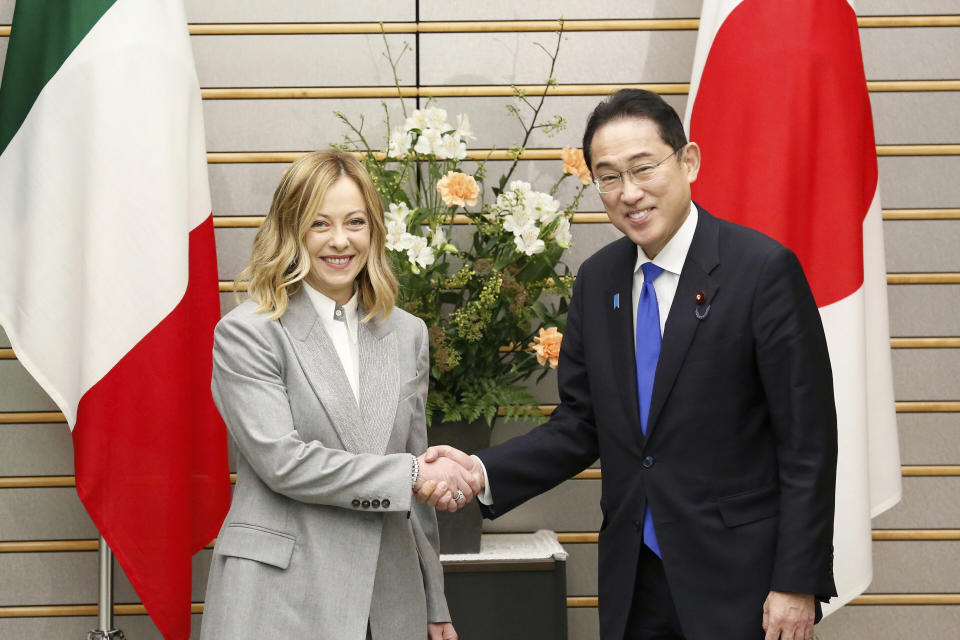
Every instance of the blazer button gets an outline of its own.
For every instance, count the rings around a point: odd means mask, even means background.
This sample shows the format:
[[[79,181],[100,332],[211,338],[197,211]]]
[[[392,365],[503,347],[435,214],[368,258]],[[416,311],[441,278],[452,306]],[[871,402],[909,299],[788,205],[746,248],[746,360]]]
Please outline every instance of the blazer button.
[[[642,461],[642,466],[647,469],[651,468],[655,462],[654,457],[650,456],[646,456]]]
[[[358,499],[353,499],[351,503],[352,507],[357,508],[361,507],[361,501]]]
[[[370,501],[365,499],[361,503],[362,508],[367,509],[371,506],[371,505]]]
[[[381,502],[379,499],[375,499],[371,501],[371,506],[374,508],[380,508],[381,504]]]
[[[642,522],[639,520],[634,520],[633,523],[635,527],[636,530],[641,530],[642,526]]]
[[[389,508],[390,506],[390,500],[385,498],[381,502],[381,507],[385,509]]]

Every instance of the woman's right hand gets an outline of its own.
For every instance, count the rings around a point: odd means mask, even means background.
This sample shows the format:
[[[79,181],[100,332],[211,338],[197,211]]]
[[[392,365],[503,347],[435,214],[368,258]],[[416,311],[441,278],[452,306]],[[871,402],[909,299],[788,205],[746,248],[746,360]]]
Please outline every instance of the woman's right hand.
[[[459,464],[449,458],[441,457],[431,462],[426,462],[424,454],[418,457],[419,473],[418,478],[413,488],[418,500],[438,509],[454,512],[472,500],[479,488],[475,477]],[[457,495],[458,490],[463,492],[463,498],[458,501]]]

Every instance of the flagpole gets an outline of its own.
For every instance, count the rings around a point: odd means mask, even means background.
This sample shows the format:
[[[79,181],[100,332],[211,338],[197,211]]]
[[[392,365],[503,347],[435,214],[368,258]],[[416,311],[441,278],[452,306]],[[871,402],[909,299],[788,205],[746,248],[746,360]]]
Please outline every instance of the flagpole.
[[[99,538],[99,596],[98,609],[99,615],[98,628],[88,633],[87,640],[126,640],[123,631],[113,628],[113,553],[101,534]]]

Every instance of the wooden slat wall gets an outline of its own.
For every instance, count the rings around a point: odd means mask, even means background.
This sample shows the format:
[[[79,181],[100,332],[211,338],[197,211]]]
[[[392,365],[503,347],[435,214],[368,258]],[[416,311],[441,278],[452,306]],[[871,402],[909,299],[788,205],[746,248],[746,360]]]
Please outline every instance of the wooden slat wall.
[[[876,124],[888,259],[894,358],[903,459],[905,502],[875,522],[877,593],[873,589],[817,628],[820,639],[906,638],[890,620],[911,615],[910,637],[949,637],[940,631],[960,626],[960,580],[948,575],[949,560],[960,550],[960,509],[950,507],[960,484],[960,393],[950,380],[960,342],[960,322],[953,320],[960,297],[960,252],[950,252],[952,239],[960,240],[960,195],[955,186],[960,160],[960,136],[951,120],[960,109],[960,66],[945,63],[946,72],[898,72],[897,59],[907,54],[960,60],[960,5],[933,15],[909,15],[923,10],[904,0],[889,0],[890,15],[860,15]],[[328,128],[333,108],[378,120],[380,98],[392,104],[397,94],[388,73],[375,72],[335,82],[302,82],[319,52],[336,50],[338,60],[355,59],[374,69],[380,49],[380,6],[370,0],[339,4],[321,17],[305,2],[265,10],[254,3],[187,0],[204,97],[224,311],[233,307],[233,282],[282,167],[303,152],[339,138],[343,129]],[[570,128],[556,139],[539,138],[525,151],[521,171],[532,179],[556,172],[560,146],[578,144],[583,113],[602,96],[625,85],[660,91],[683,113],[690,65],[644,67],[626,84],[596,75],[590,62],[597,33],[615,43],[651,41],[676,60],[691,61],[699,2],[684,0],[649,16],[623,17],[622,3],[602,2],[587,11],[570,3],[503,3],[459,9],[454,21],[447,6],[433,0],[409,1],[393,5],[381,29],[394,42],[409,41],[416,63],[403,68],[401,93],[411,101],[433,99],[453,113],[468,112],[481,139],[472,157],[504,158],[504,142],[477,123],[499,123],[514,81],[533,94],[539,90],[537,54],[529,38],[549,39],[556,23],[551,14],[559,8],[577,19],[567,20],[559,84],[549,89],[548,109],[570,117]],[[32,448],[66,430],[61,413],[32,386],[0,332],[0,512],[33,524],[25,528],[0,521],[0,637],[62,637],[63,629],[91,628],[95,614],[96,563],[87,561],[98,548],[85,521],[50,523],[49,513],[76,513],[73,471],[65,455],[46,457]],[[596,507],[602,470],[598,465],[490,526],[492,533],[553,527],[572,556],[568,568],[570,638],[596,638]],[[265,84],[254,65],[231,64],[230,57],[265,40],[276,48],[303,48],[303,67]],[[573,269],[593,249],[613,238],[597,200],[585,199],[574,225]],[[159,638],[121,573],[116,612],[123,628],[137,629],[141,637]],[[478,50],[473,68],[460,74],[449,72],[429,53],[467,41]],[[197,556],[194,613],[201,613],[208,550]],[[557,398],[551,375],[534,391],[548,414]],[[505,82],[501,68],[486,68],[500,59],[502,47],[513,48],[514,75]],[[529,426],[510,422],[497,425],[495,440],[521,432]],[[0,0],[0,22],[12,15],[13,0]],[[59,583],[58,570],[87,566]],[[918,135],[903,133],[924,113]],[[941,104],[954,105],[953,116],[937,116]],[[0,24],[0,55],[10,26]],[[487,11],[500,11],[507,20],[489,20]],[[943,188],[916,187],[918,177]],[[917,562],[900,572],[905,558]],[[25,582],[21,570],[35,571]],[[69,448],[68,436],[57,445]]]

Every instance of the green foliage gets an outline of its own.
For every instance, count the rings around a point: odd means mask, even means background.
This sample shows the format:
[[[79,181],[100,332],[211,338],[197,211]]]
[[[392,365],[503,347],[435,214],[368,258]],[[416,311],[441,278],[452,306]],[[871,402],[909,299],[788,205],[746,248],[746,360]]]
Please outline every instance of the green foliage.
[[[508,116],[522,124],[522,139],[509,147],[510,168],[493,179],[494,203],[484,198],[487,164],[482,158],[472,174],[465,170],[466,142],[473,138],[468,118],[462,114],[451,124],[445,111],[428,102],[424,109],[403,110],[406,122],[391,129],[383,151],[372,148],[363,132],[364,118],[356,124],[337,112],[349,131],[339,146],[361,155],[387,211],[387,250],[400,286],[398,305],[426,321],[430,338],[430,389],[426,406],[427,422],[485,419],[492,425],[498,415],[538,420],[543,416],[522,383],[537,374],[540,380],[548,370],[530,349],[531,340],[541,327],[564,329],[573,276],[561,259],[570,242],[569,224],[586,186],[579,185],[571,202],[564,207],[554,199],[560,184],[569,176],[560,172],[548,192],[536,192],[528,183],[510,180],[533,131],[539,128],[552,135],[564,129],[567,121],[559,115],[537,124],[546,93],[533,97],[514,87],[514,103],[508,106]],[[451,171],[463,184],[475,183],[476,194],[461,192],[468,204],[457,203],[438,191],[438,183],[448,188]],[[558,33],[556,48],[549,54],[551,80],[562,34]],[[398,89],[397,61],[386,51]]]

